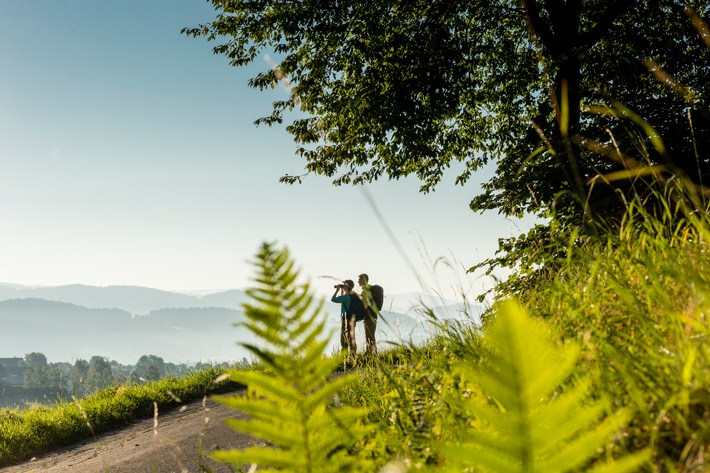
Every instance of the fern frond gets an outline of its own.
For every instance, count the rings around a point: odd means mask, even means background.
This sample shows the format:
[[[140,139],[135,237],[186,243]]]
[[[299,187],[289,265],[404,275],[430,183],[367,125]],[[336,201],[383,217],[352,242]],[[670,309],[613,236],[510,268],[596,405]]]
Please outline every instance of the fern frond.
[[[299,420],[299,415],[296,411],[289,413],[284,413],[277,411],[275,413],[274,404],[264,399],[249,399],[235,396],[233,397],[214,397],[215,400],[236,410],[239,410],[256,418],[265,419],[273,423],[278,423],[284,421],[295,422]]]
[[[587,473],[627,473],[640,471],[644,465],[648,464],[649,458],[649,454],[646,450],[628,455],[621,459],[594,467]]]
[[[357,375],[346,375],[331,381],[324,385],[305,400],[304,401],[304,409],[309,410],[314,409],[317,405],[326,403],[336,395],[343,390],[343,388],[352,383],[357,379]]]
[[[464,444],[459,447],[448,445],[441,450],[448,463],[458,468],[452,471],[465,471],[469,470],[463,465],[473,465],[477,468],[484,468],[483,471],[491,473],[518,473],[521,471],[517,459],[507,453],[504,441],[488,434],[477,432],[472,432],[468,438],[468,443]]]
[[[340,360],[336,358],[332,358],[324,361],[322,358],[323,354],[329,345],[330,341],[329,338],[319,342],[312,340],[312,348],[309,350],[306,346],[302,347],[296,347],[301,349],[305,352],[303,356],[303,363],[309,366],[313,366],[316,371],[319,375],[323,372],[328,374],[332,373],[335,367],[339,366]],[[317,360],[321,363],[316,363]]]
[[[297,468],[302,464],[302,459],[294,458],[292,452],[274,450],[257,447],[251,447],[241,451],[235,450],[216,452],[211,456],[217,460],[228,462],[237,465],[245,463],[252,463],[275,468],[281,471],[301,471]]]
[[[255,447],[240,451],[215,452],[213,458],[237,464],[253,463],[275,470],[312,473],[368,470],[369,461],[346,453],[372,429],[360,423],[368,411],[349,407],[327,407],[333,397],[356,379],[356,375],[342,376],[331,382],[327,378],[341,362],[340,357],[324,358],[329,341],[325,333],[326,321],[321,315],[322,301],[313,309],[314,296],[310,295],[308,285],[296,286],[298,273],[286,249],[277,250],[270,244],[264,244],[256,256],[257,286],[247,291],[251,301],[243,306],[247,321],[240,324],[250,330],[255,339],[244,346],[259,357],[265,368],[264,372],[238,370],[231,373],[232,379],[248,386],[243,397],[215,397],[216,400],[250,415],[250,420],[228,420],[229,425],[236,430],[251,434],[267,442],[269,447]]]
[[[292,427],[296,424],[286,422],[291,419],[283,419],[285,422],[276,423],[255,418],[251,420],[245,420],[229,419],[225,421],[232,429],[242,432],[247,432],[254,437],[266,440],[270,443],[279,446],[288,445],[288,448],[281,449],[298,452],[302,452],[304,447],[303,439],[299,431]]]
[[[550,450],[552,454],[548,457],[541,460],[538,467],[539,471],[555,471],[546,468],[549,466],[562,465],[566,466],[564,471],[572,471],[583,465],[588,459],[593,457],[599,448],[610,442],[614,434],[620,431],[629,419],[629,416],[624,414],[611,418],[607,418],[600,424],[594,426],[594,429],[583,433],[575,438],[573,442],[564,443],[560,445],[557,452]]]
[[[572,387],[563,384],[570,378],[577,361],[578,349],[571,345],[558,347],[542,322],[530,318],[520,306],[509,301],[500,305],[496,318],[489,327],[484,340],[486,347],[482,367],[463,366],[461,370],[494,400],[493,405],[469,405],[469,409],[483,427],[464,433],[462,445],[442,447],[443,453],[452,465],[470,465],[494,473],[561,473],[575,471],[592,461],[600,449],[611,443],[613,434],[621,430],[628,420],[628,415],[620,415],[601,420],[605,411],[603,401],[587,402],[590,381],[582,375]],[[606,472],[626,472],[631,465],[639,465],[648,459],[648,452],[641,452],[628,460],[608,464]]]
[[[245,372],[241,375],[232,377],[240,383],[248,386],[249,393],[254,392],[256,398],[264,396],[268,397],[271,402],[279,402],[286,403],[295,402],[299,395],[294,386],[290,385],[289,383],[285,383],[266,374],[257,372]]]
[[[246,324],[242,324],[251,331],[255,336],[264,340],[271,344],[271,345],[279,347],[280,349],[284,349],[288,347],[288,342],[285,342],[271,326],[267,327],[261,327],[257,325],[253,324]]]

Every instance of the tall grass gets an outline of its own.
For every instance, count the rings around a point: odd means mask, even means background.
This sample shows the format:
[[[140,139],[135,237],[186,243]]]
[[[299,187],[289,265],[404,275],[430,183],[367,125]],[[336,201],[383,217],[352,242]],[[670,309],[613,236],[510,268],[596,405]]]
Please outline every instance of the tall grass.
[[[640,201],[629,203],[625,221],[605,238],[566,248],[567,255],[563,270],[554,277],[542,279],[522,300],[531,311],[543,317],[559,330],[563,339],[577,341],[582,344],[586,367],[599,373],[597,392],[610,394],[616,405],[630,407],[636,413],[623,439],[630,449],[648,445],[654,450],[658,471],[704,471],[708,464],[707,449],[710,442],[710,330],[707,317],[710,306],[710,249],[707,244],[710,228],[707,211],[703,209],[689,211],[685,201],[672,197],[678,189],[669,187],[666,197],[658,200],[667,203],[663,212],[650,215]]]
[[[485,326],[441,323],[424,345],[404,344],[347,366],[358,374],[330,381],[329,373],[342,369],[342,359],[325,355],[324,326],[305,286],[295,285],[298,276],[287,252],[263,247],[258,290],[251,290],[250,325],[255,336],[250,346],[263,363],[263,374],[235,376],[248,386],[249,396],[222,401],[254,415],[253,420],[232,425],[270,441],[271,448],[240,452],[214,452],[214,457],[237,464],[247,462],[287,471],[311,471],[319,465],[339,465],[350,471],[596,472],[631,471],[694,473],[708,471],[710,436],[710,329],[707,318],[710,307],[710,222],[706,211],[691,206],[670,186],[665,196],[655,196],[666,210],[649,213],[641,200],[629,203],[625,219],[613,228],[606,228],[597,239],[558,238],[554,271],[543,271],[522,292],[500,294]],[[126,422],[131,416],[151,413],[152,400],[174,404],[165,386],[145,394],[106,390],[92,401],[20,412],[3,411],[0,417],[0,451],[4,465],[86,435],[86,420],[97,430]],[[201,392],[209,391],[220,372],[206,373]],[[296,439],[310,448],[295,448],[287,441]],[[187,397],[172,384],[174,395]]]
[[[525,310],[512,303],[501,305],[493,322],[483,332],[465,331],[455,338],[445,332],[425,346],[403,346],[367,363],[357,365],[360,377],[339,378],[327,386],[325,367],[336,368],[339,359],[323,359],[325,346],[318,342],[324,324],[318,322],[318,310],[308,316],[311,297],[304,286],[294,284],[298,277],[287,250],[264,245],[259,253],[259,289],[252,291],[258,306],[246,306],[254,336],[269,348],[258,348],[253,342],[248,345],[266,366],[264,374],[237,377],[247,385],[248,396],[221,401],[253,415],[252,420],[233,423],[235,428],[266,440],[273,449],[253,448],[242,451],[217,452],[213,457],[237,464],[247,463],[280,471],[373,471],[373,465],[383,467],[383,471],[433,468],[454,471],[548,472],[590,471],[622,472],[633,471],[644,465],[652,452],[629,447],[614,438],[621,435],[632,412],[607,403],[605,395],[592,389],[599,377],[592,371],[577,371],[579,347],[573,341],[560,348],[556,345],[557,333],[545,324],[532,322]],[[359,411],[342,406],[362,407],[360,418],[352,416]],[[350,429],[350,435],[343,435],[342,428]]]
[[[708,471],[710,462],[710,329],[707,318],[710,289],[710,249],[707,245],[710,227],[707,210],[698,206],[692,195],[671,181],[663,194],[653,198],[663,206],[650,213],[641,200],[629,202],[624,220],[617,227],[601,229],[599,239],[588,239],[558,238],[546,251],[556,255],[554,271],[542,268],[523,290],[498,295],[499,299],[517,298],[532,315],[543,320],[561,343],[572,342],[580,346],[580,357],[571,379],[588,377],[590,384],[586,395],[589,403],[609,399],[607,414],[622,410],[631,414],[628,422],[610,441],[601,457],[649,449],[651,461],[642,471],[697,473]],[[373,455],[406,458],[409,466],[446,468],[447,460],[436,446],[459,442],[455,434],[473,424],[485,428],[464,404],[488,396],[475,382],[466,384],[463,377],[456,375],[459,362],[485,366],[492,359],[484,339],[491,328],[449,326],[426,347],[399,353],[397,366],[381,365],[362,375],[369,385],[349,387],[344,397],[350,402],[368,404],[386,434],[381,436],[371,450]],[[490,324],[500,316],[495,307],[490,312]],[[465,421],[451,422],[457,416]]]

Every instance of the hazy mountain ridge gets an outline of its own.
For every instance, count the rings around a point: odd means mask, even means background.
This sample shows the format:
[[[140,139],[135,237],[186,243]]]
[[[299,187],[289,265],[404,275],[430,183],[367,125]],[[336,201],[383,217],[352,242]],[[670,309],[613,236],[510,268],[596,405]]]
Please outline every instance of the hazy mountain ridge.
[[[228,290],[201,296],[137,286],[111,286],[101,287],[78,284],[48,287],[34,287],[11,285],[2,282],[0,286],[0,301],[12,299],[25,299],[30,298],[69,303],[92,309],[114,308],[124,310],[134,315],[143,315],[155,310],[170,308],[193,308],[226,307],[238,309],[248,298],[243,290]]]
[[[79,284],[47,287],[24,286],[0,282],[0,300],[31,298],[70,303],[92,309],[113,308],[124,310],[134,315],[144,315],[156,310],[171,308],[191,308],[222,307],[241,309],[241,304],[248,301],[246,291],[238,289],[224,290],[201,295],[136,286],[108,286],[104,287]],[[423,304],[429,307],[438,309],[464,305],[460,301],[456,301],[437,295],[425,295],[414,292],[402,294],[388,294],[385,287],[385,300],[383,310],[401,313],[410,313]],[[468,304],[471,311],[476,314],[480,313],[482,306],[475,304]]]
[[[241,308],[242,304],[249,300],[246,291],[234,289],[232,290],[228,290],[202,296],[199,298],[206,306],[219,307],[228,307]]]
[[[22,356],[30,352],[43,352],[50,361],[74,361],[78,358],[87,359],[94,355],[104,356],[131,365],[143,354],[154,354],[172,362],[228,361],[241,359],[247,353],[236,345],[236,340],[245,335],[245,330],[234,327],[234,323],[243,320],[243,311],[223,308],[164,309],[153,311],[147,315],[137,316],[120,309],[94,309],[68,303],[31,298],[0,301],[0,331],[2,339],[0,346],[0,357]]]
[[[100,287],[75,284],[71,285],[48,287],[25,287],[9,291],[7,286],[0,286],[0,299],[6,300],[11,299],[30,298],[43,299],[50,301],[65,302],[92,309],[111,308],[122,309],[136,315],[149,313],[150,311],[167,307],[172,308],[179,308],[200,307],[205,305],[201,298],[184,294],[137,286],[114,286]]]
[[[238,344],[253,337],[235,324],[244,320],[241,304],[249,300],[244,291],[235,289],[199,296],[134,286],[118,286],[100,287],[77,285],[37,288],[4,284],[0,288],[0,357],[21,356],[30,352],[43,352],[50,361],[69,361],[99,355],[128,364],[134,363],[143,354],[154,354],[171,362],[234,361],[250,355]],[[383,347],[388,340],[395,342],[410,341],[419,342],[431,335],[432,329],[420,312],[413,308],[419,299],[414,293],[400,296],[386,296],[377,336]],[[339,349],[339,305],[328,302],[324,305],[334,350]],[[460,318],[453,304],[434,309],[440,318]],[[364,330],[359,323],[357,329],[358,346],[364,347]],[[96,307],[86,306],[80,302],[85,302]],[[55,298],[50,300],[38,296]]]

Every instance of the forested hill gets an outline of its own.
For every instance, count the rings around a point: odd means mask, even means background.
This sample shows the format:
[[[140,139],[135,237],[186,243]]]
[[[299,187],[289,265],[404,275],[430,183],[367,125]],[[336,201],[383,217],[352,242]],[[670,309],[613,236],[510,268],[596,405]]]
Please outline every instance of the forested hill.
[[[250,340],[244,329],[234,326],[244,318],[240,305],[247,300],[244,290],[222,291],[206,295],[191,295],[131,286],[96,287],[79,285],[39,288],[0,284],[0,357],[21,357],[30,352],[43,353],[50,362],[72,362],[77,359],[88,359],[96,355],[125,364],[133,364],[141,355],[152,354],[174,363],[216,362],[240,360],[250,354],[238,344]],[[418,302],[426,302],[441,318],[457,318],[463,310],[454,303],[437,299],[421,301],[416,294],[405,294],[400,296],[387,296],[377,336],[383,347],[387,342],[422,341],[436,332],[417,311],[410,308]],[[334,353],[339,347],[339,306],[328,302],[324,305]],[[356,332],[359,345],[364,346],[364,328],[359,323]]]
[[[142,316],[135,316],[122,309],[94,309],[67,303],[29,298],[0,301],[0,322],[2,342],[1,357],[20,356],[32,352],[42,352],[51,362],[64,361],[71,362],[79,358],[88,359],[95,355],[103,356],[126,364],[133,364],[143,354],[154,354],[172,362],[229,361],[246,357],[246,352],[236,345],[237,339],[243,339],[243,330],[232,325],[243,319],[241,310],[222,308],[159,309]]]

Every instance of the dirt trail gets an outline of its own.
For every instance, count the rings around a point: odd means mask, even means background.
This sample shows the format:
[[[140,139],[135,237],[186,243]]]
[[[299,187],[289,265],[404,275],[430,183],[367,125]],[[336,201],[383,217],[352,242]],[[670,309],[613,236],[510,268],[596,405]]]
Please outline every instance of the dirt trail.
[[[218,473],[235,471],[232,467],[212,460],[206,455],[218,449],[242,449],[253,444],[254,438],[237,432],[225,425],[225,418],[245,418],[243,414],[206,398],[188,403],[179,408],[163,413],[158,413],[158,425],[154,427],[154,418],[139,420],[126,427],[106,432],[88,440],[50,452],[25,463],[0,469],[0,473],[92,473],[96,472],[117,473],[187,473],[207,471]]]

